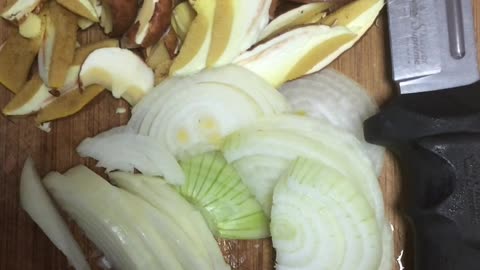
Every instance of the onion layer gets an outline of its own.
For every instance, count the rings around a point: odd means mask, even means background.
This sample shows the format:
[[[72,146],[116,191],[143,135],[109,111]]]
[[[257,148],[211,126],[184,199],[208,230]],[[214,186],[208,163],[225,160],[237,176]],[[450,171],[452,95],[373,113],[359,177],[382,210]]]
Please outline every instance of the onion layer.
[[[383,147],[367,143],[364,138],[363,127],[363,122],[378,111],[378,107],[363,87],[356,82],[336,71],[332,69],[326,69],[317,73],[286,83],[280,90],[292,106],[294,112],[300,114],[324,120],[339,128],[349,132],[359,139],[362,143],[369,157],[372,160],[378,176],[382,171],[385,151]]]
[[[276,270],[293,269],[302,270],[311,269],[352,270],[350,269],[367,270],[378,269],[382,253],[382,228],[378,228],[373,210],[360,192],[343,175],[324,164],[311,160],[298,158],[279,182],[275,189],[273,200],[271,231],[273,243],[277,253],[277,263]]]
[[[137,196],[113,186],[84,166],[78,166],[69,170],[63,175],[54,172],[49,174],[44,181],[47,188],[59,204],[76,222],[83,229],[87,235],[105,255],[115,269],[164,269],[173,270],[177,269],[198,270],[225,269],[225,264],[218,268],[206,255],[208,253],[193,246],[194,241],[179,227],[177,222],[168,213],[157,208]],[[181,215],[186,213],[177,213]],[[198,231],[199,234],[204,232]]]
[[[223,258],[222,254],[204,219],[199,212],[195,209],[177,192],[163,180],[160,178],[121,172],[113,172],[108,175],[113,180],[115,184],[133,194],[140,197],[148,202],[158,210],[168,215],[191,241],[192,248],[196,249],[200,256],[211,263],[213,269],[229,269]]]
[[[186,183],[178,188],[179,192],[189,201],[199,209],[209,224],[211,230],[215,236],[227,239],[256,239],[265,238],[270,236],[269,227],[269,220],[256,200],[233,167],[227,163],[220,152],[212,152],[196,156],[188,160],[182,161],[181,165],[187,175],[186,179]]]
[[[99,161],[97,165],[106,168],[108,172],[115,170],[119,170],[133,173],[136,168],[145,175],[156,176],[163,176],[171,183],[177,185],[183,184],[185,180],[185,176],[178,163],[171,153],[163,146],[152,138],[134,133],[126,127],[120,127],[100,134],[93,138],[86,138],[77,148],[77,152],[83,157],[91,157]]]
[[[259,117],[281,113],[289,110],[289,105],[281,94],[256,75],[240,67],[232,66],[228,66],[220,68],[207,70],[189,77],[169,79],[156,87],[135,107],[129,125],[135,132],[152,137],[162,144],[167,146],[170,152],[180,159],[187,158],[197,154],[219,149],[224,137],[230,134],[236,130],[254,123]]]
[[[366,155],[359,141],[351,135],[330,125],[329,123],[308,117],[295,115],[281,115],[267,118],[260,120],[254,125],[236,132],[227,138],[223,147],[225,158],[235,166],[244,181],[254,194],[261,194],[255,189],[260,189],[264,184],[268,189],[260,192],[267,197],[256,197],[261,202],[271,202],[272,187],[286,168],[281,166],[283,160],[291,161],[300,156],[320,161],[344,174],[360,190],[364,193],[371,206],[376,212],[377,221],[379,225],[384,223],[384,213],[383,198],[377,178],[370,161]],[[259,179],[259,175],[263,175],[262,167],[269,171],[266,179]],[[263,159],[261,166],[245,166],[241,164],[257,164],[258,158]],[[269,205],[263,204],[264,210],[269,211]],[[251,162],[244,160],[252,158]],[[262,184],[266,181],[271,183]],[[239,162],[242,158],[243,162]]]
[[[20,202],[22,207],[55,245],[59,249],[63,252],[69,261],[76,270],[89,270],[90,268],[78,244],[74,238],[67,225],[58,212],[43,186],[31,158],[27,158],[22,172],[20,184]]]

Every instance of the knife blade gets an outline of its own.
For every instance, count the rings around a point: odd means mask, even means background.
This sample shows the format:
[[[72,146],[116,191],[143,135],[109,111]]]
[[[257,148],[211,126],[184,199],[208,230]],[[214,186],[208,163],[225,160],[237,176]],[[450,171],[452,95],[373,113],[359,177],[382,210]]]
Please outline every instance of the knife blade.
[[[364,122],[364,133],[367,141],[388,147],[398,159],[402,174],[405,199],[404,211],[412,225],[414,236],[414,270],[469,270],[480,269],[480,88],[474,25],[471,0],[389,0],[387,7],[388,11],[393,81],[399,90],[399,95],[383,106],[380,112]]]
[[[399,87],[402,94],[445,89],[470,84],[480,79],[478,68],[473,14],[471,0],[390,0],[387,5],[389,17],[390,40],[393,71],[394,79]]]

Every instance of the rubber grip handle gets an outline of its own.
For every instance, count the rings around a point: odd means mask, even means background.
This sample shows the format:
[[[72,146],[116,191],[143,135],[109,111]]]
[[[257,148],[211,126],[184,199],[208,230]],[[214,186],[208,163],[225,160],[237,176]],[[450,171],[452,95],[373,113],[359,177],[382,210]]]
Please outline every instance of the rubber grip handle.
[[[365,122],[365,138],[370,142],[386,146],[398,157],[403,178],[403,186],[407,196],[407,203],[405,211],[414,229],[415,241],[415,270],[467,270],[480,269],[480,88],[478,83],[465,87],[425,93],[400,96],[387,105],[382,111]]]

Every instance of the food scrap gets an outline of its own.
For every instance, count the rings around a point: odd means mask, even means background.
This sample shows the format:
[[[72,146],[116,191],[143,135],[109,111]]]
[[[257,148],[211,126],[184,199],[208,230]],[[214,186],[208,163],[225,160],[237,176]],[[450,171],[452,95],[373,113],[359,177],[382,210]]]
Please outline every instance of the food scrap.
[[[41,178],[29,158],[25,164],[20,193],[23,208],[78,270],[90,268],[60,213],[66,213],[105,256],[104,264],[117,269],[229,270],[215,238],[248,240],[272,237],[277,269],[336,269],[381,270],[391,269],[393,241],[385,215],[383,198],[377,176],[383,165],[384,150],[370,145],[364,140],[361,122],[378,109],[361,87],[344,76],[328,70],[317,73],[356,43],[373,24],[384,4],[384,0],[366,0],[325,2],[300,0],[294,1],[250,0],[146,0],[142,1],[90,0],[50,0],[45,2],[13,0],[0,13],[18,28],[0,47],[0,82],[15,95],[2,111],[6,116],[35,114],[35,122],[41,129],[50,130],[50,121],[76,114],[102,92],[125,100],[133,107],[129,123],[83,140],[76,149],[79,155],[95,159],[108,175],[109,181],[81,164],[63,173],[53,171]],[[78,41],[78,33],[100,25],[108,39],[84,44]],[[126,113],[130,108],[118,107],[116,114]]]
[[[123,98],[133,105],[139,102],[150,89],[172,76],[186,76],[194,74],[208,67],[219,67],[234,63],[255,72],[275,87],[279,87],[285,82],[322,69],[356,42],[372,24],[383,4],[383,0],[358,0],[341,7],[342,1],[331,2],[309,1],[305,4],[292,5],[285,1],[257,0],[252,2],[208,0],[183,1],[161,0],[148,0],[139,5],[136,1],[92,0],[53,0],[42,3],[37,1],[13,0],[0,11],[4,18],[18,25],[18,29],[0,47],[0,83],[16,94],[37,74],[50,93],[59,93],[54,96],[34,95],[35,108],[17,111],[15,115],[38,113],[37,121],[50,121],[74,114],[90,102],[104,88],[111,90],[116,98]],[[77,37],[80,31],[87,31],[94,24],[99,24],[112,39],[103,43],[82,44],[79,50]],[[272,18],[269,13],[270,6],[289,7],[286,13]],[[143,54],[135,55],[125,48],[142,48]],[[28,103],[28,98],[16,98],[15,104]],[[121,57],[114,60],[105,52],[114,52]],[[93,94],[80,95],[91,86],[96,91],[85,91]],[[37,56],[38,69],[31,66]],[[138,81],[133,85],[125,85],[127,81]],[[101,48],[121,46],[118,50]],[[315,40],[305,41],[311,36],[316,36]],[[133,72],[126,72],[128,66]],[[50,103],[58,105],[49,108]]]

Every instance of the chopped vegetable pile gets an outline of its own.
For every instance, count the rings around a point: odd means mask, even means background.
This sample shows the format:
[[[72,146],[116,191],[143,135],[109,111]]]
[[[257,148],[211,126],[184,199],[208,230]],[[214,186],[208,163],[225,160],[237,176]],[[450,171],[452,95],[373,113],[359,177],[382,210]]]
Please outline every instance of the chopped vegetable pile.
[[[36,114],[36,123],[41,124],[76,113],[105,89],[132,105],[132,115],[128,123],[82,141],[76,149],[80,156],[92,158],[109,174],[107,180],[81,164],[63,173],[51,171],[41,180],[30,158],[26,161],[21,179],[20,194],[22,206],[76,269],[91,269],[58,210],[67,214],[104,255],[108,264],[115,269],[215,270],[231,268],[224,259],[215,238],[245,240],[273,237],[277,269],[392,270],[393,234],[385,217],[383,199],[377,178],[383,167],[384,148],[367,144],[363,136],[362,122],[377,111],[376,105],[361,86],[339,73],[328,69],[320,71],[359,40],[374,22],[384,4],[384,0],[358,0],[342,5],[337,2],[300,4],[278,16],[274,15],[277,0],[197,0],[183,1],[163,0],[125,1],[51,0],[40,6],[38,1],[19,0],[0,11],[1,16],[19,26],[19,30],[0,46],[0,82],[16,95],[3,110],[4,115]],[[88,28],[98,23],[112,39],[76,46],[77,30]],[[29,72],[36,56],[39,68]]]

